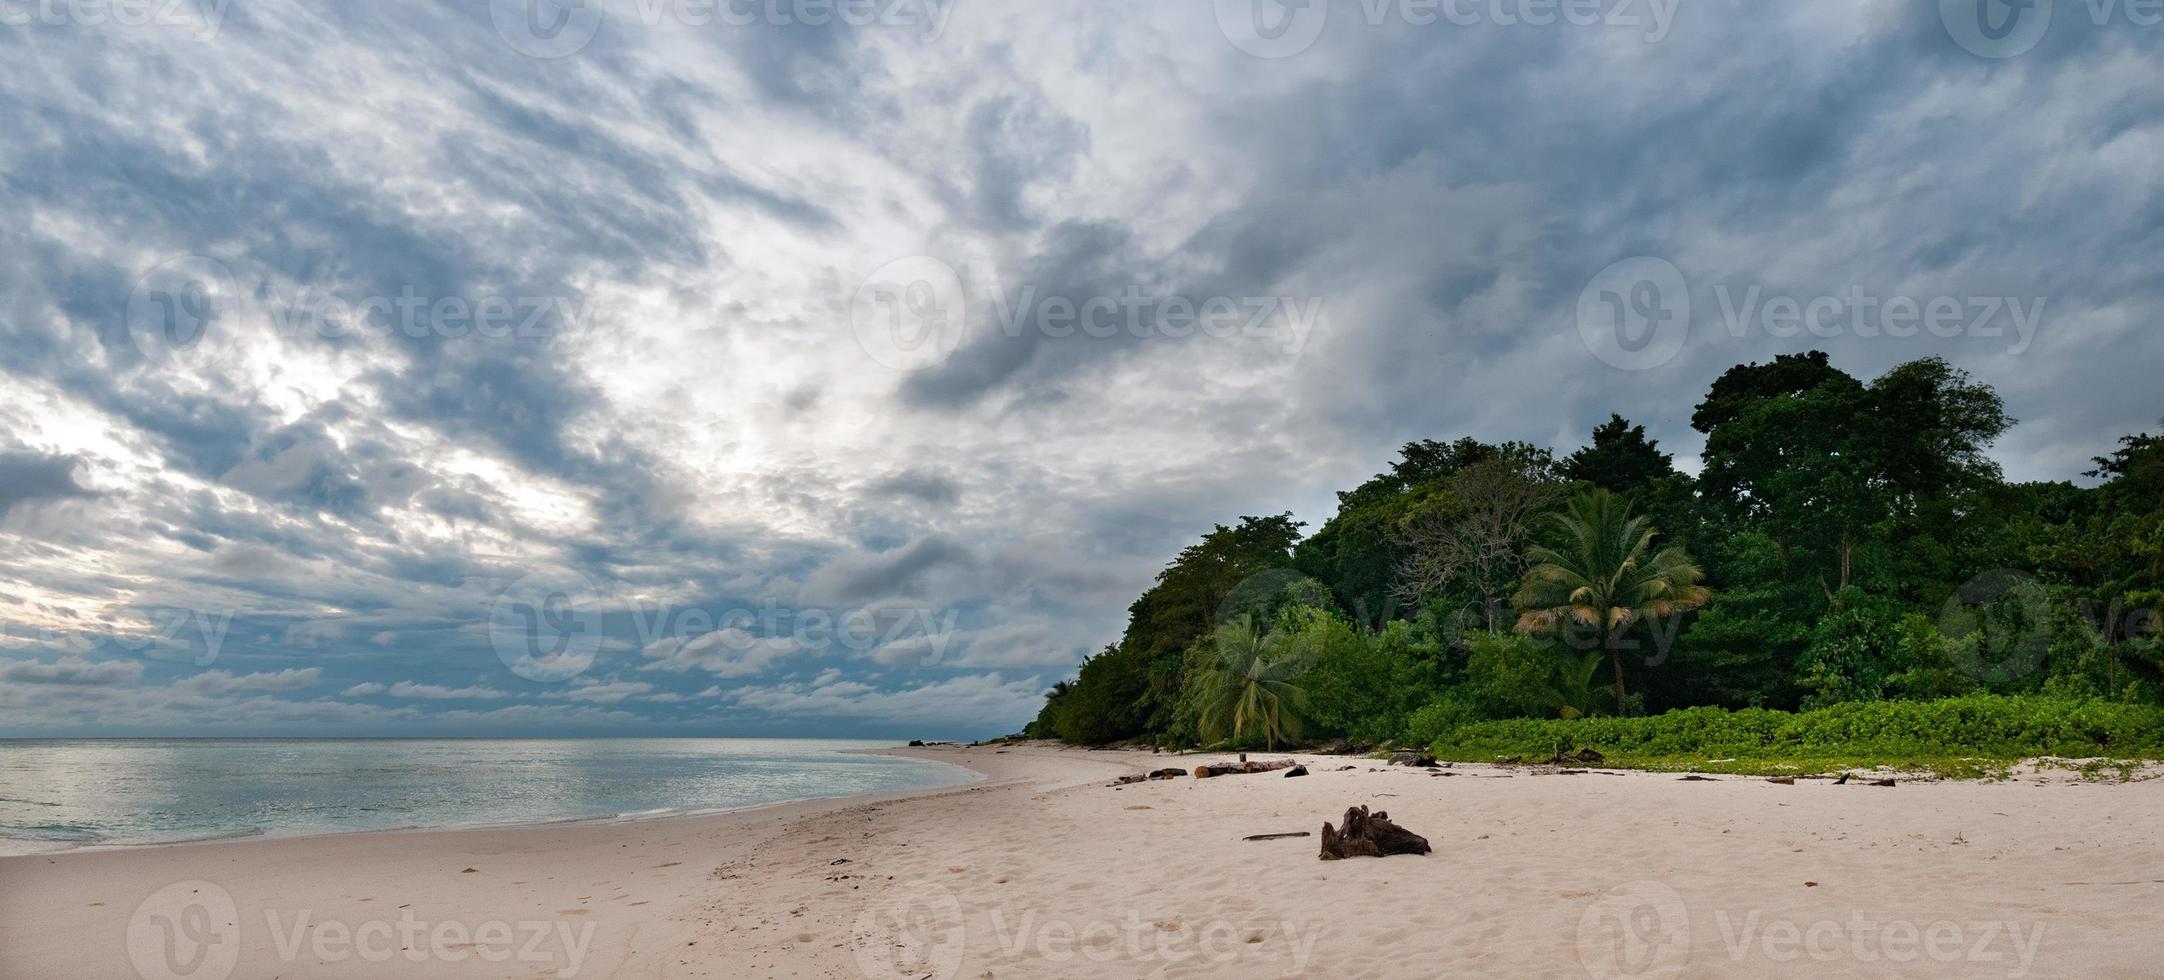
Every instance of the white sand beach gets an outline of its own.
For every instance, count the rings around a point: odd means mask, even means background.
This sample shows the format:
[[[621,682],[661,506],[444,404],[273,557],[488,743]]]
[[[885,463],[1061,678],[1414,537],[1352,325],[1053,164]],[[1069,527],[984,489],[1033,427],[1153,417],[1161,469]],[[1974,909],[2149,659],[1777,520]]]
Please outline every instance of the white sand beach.
[[[1364,760],[1302,756],[1312,775],[1264,774],[1107,786],[1116,775],[1219,758],[1022,746],[902,750],[980,770],[989,778],[964,788],[602,826],[373,834],[0,858],[0,977],[16,980],[126,980],[130,978],[727,978],[1238,977],[2159,976],[2156,938],[2164,927],[2164,782],[1906,782],[1893,788],[1738,777],[1683,782],[1676,775],[1459,766],[1432,773]],[[1356,802],[1380,809],[1433,843],[1432,855],[1321,862],[1314,837],[1248,842],[1246,835],[1317,830]]]

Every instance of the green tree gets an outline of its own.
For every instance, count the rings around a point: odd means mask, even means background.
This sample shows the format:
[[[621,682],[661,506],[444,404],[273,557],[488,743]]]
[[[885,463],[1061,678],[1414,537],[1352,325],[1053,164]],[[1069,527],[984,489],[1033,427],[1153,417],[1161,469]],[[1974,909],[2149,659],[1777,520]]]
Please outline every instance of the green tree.
[[[1519,630],[1554,635],[1592,634],[1592,649],[1606,652],[1612,667],[1617,711],[1622,712],[1628,704],[1619,642],[1636,622],[1676,616],[1705,604],[1710,591],[1697,584],[1704,574],[1680,547],[1652,550],[1657,533],[1646,518],[1631,515],[1628,503],[1608,491],[1597,489],[1572,499],[1565,513],[1553,516],[1565,539],[1562,548],[1534,547],[1528,557],[1533,564],[1515,601],[1521,613]]]
[[[1241,739],[1253,734],[1261,735],[1271,750],[1280,739],[1300,734],[1307,705],[1307,693],[1294,682],[1306,672],[1308,659],[1286,633],[1268,631],[1251,617],[1244,614],[1220,627],[1215,636],[1217,659],[1213,670],[1203,681],[1201,689],[1200,736],[1206,744],[1228,737]]]
[[[1639,495],[1653,487],[1656,482],[1674,474],[1672,455],[1658,450],[1658,440],[1648,439],[1644,425],[1634,425],[1619,415],[1611,414],[1611,419],[1592,430],[1592,443],[1565,458],[1560,467],[1562,475],[1569,480],[1580,481],[1623,495]]]

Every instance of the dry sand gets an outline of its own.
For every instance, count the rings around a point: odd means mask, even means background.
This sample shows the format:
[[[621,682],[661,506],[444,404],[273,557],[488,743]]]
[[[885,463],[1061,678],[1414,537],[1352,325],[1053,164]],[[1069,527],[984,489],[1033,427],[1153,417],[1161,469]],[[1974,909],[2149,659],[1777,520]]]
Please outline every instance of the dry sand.
[[[608,826],[358,835],[0,859],[0,979],[71,980],[362,977],[433,978],[1088,977],[1787,976],[2150,977],[2164,975],[2164,782],[1911,782],[1892,788],[1732,777],[1693,783],[1668,775],[1458,766],[1441,775],[1353,760],[1307,757],[1312,776],[1250,775],[1108,787],[1118,774],[1216,759],[1035,747],[908,750],[980,770],[989,779],[965,788]],[[1317,829],[1352,803],[1372,804],[1433,842],[1432,856],[1319,862],[1315,837],[1247,843],[1247,834]]]

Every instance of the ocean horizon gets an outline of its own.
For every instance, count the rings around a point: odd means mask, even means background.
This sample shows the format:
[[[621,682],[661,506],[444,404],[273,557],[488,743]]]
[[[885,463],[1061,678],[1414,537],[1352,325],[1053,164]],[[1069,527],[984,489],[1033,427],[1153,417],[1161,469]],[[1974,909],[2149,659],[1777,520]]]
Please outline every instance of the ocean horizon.
[[[856,752],[898,746],[892,740],[717,738],[440,738],[412,737],[214,738],[0,738],[0,856],[71,850],[401,830],[451,829],[605,822],[732,811],[789,802],[960,785],[980,777],[956,765]]]

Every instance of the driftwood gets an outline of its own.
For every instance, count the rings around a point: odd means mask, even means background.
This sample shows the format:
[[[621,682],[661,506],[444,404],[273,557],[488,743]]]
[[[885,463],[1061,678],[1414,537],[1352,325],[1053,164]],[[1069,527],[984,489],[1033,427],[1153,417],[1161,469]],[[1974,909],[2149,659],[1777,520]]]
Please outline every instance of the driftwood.
[[[1299,832],[1274,833],[1254,835],[1243,838],[1244,841],[1264,841],[1294,838],[1303,838],[1313,836],[1310,832],[1303,831]]]
[[[1432,755],[1414,752],[1397,752],[1391,758],[1388,764],[1419,767],[1424,768],[1435,768],[1438,764]]]
[[[1127,785],[1147,781],[1169,779],[1187,775],[1187,770],[1176,768],[1166,768],[1157,770],[1144,774],[1131,774],[1117,777],[1112,785],[1117,786]]]
[[[1883,787],[1892,787],[1897,785],[1897,781],[1891,777],[1872,781],[1869,785]]]
[[[1306,776],[1309,775],[1309,770],[1303,765],[1296,765],[1285,771],[1284,775],[1286,778]]]
[[[1321,835],[1320,859],[1335,860],[1361,856],[1380,857],[1398,854],[1427,855],[1432,849],[1426,839],[1392,823],[1385,812],[1378,811],[1371,814],[1367,806],[1357,806],[1346,810],[1342,831],[1325,822]]]
[[[1264,763],[1242,761],[1238,763],[1194,767],[1193,774],[1195,778],[1200,779],[1226,775],[1263,773],[1291,768],[1297,764],[1292,760],[1287,759]]]
[[[1794,785],[1796,781],[1794,776],[1773,776],[1766,779],[1770,783],[1785,785]]]
[[[1711,777],[1695,774],[1688,774],[1680,777],[1679,781],[1716,781]]]
[[[1554,765],[1590,765],[1599,764],[1605,761],[1604,755],[1591,748],[1584,748],[1575,753],[1567,753],[1559,750],[1548,761]]]

